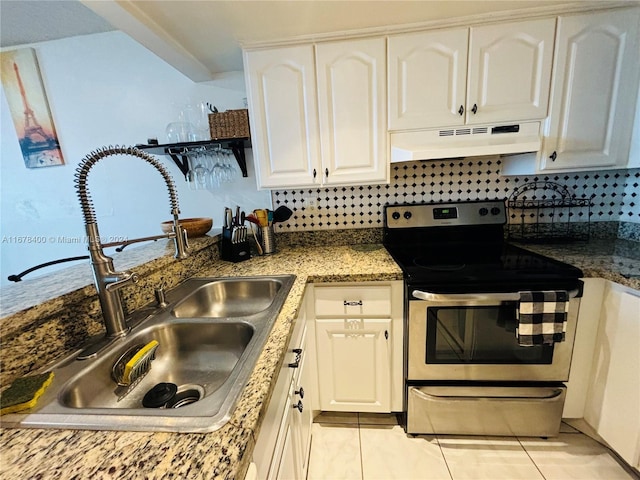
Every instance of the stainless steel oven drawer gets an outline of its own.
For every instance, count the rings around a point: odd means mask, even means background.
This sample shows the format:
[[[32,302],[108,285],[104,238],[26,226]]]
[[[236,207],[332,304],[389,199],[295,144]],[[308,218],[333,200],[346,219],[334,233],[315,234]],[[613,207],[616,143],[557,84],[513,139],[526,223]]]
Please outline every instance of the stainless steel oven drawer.
[[[558,436],[566,391],[565,386],[537,387],[443,386],[408,387],[407,433],[418,434],[437,434],[551,436]]]

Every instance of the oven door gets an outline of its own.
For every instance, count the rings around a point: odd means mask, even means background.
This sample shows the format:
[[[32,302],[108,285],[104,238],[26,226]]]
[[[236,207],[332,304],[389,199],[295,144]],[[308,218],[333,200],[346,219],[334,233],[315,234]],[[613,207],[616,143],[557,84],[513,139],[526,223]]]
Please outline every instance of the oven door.
[[[415,289],[410,289],[407,344],[407,380],[412,381],[444,380],[449,381],[567,381],[568,378],[580,300],[576,297],[578,291],[571,291],[565,341],[550,345],[520,346],[515,335],[518,293],[461,294],[436,294]]]

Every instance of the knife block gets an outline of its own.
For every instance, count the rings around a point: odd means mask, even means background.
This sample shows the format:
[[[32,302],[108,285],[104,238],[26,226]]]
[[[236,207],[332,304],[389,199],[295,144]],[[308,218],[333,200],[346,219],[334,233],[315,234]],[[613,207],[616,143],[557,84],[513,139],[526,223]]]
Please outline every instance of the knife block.
[[[221,254],[220,258],[226,261],[230,261],[235,263],[250,259],[251,258],[250,249],[250,241],[232,242],[232,230],[225,227],[223,227],[221,245],[220,250]]]

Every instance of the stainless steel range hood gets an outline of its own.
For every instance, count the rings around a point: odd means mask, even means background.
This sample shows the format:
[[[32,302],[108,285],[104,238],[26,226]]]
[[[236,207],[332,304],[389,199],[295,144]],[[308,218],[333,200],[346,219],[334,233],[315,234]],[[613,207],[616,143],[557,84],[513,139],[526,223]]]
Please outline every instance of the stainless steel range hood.
[[[540,151],[541,145],[540,122],[528,122],[508,124],[465,126],[430,130],[399,132],[394,132],[390,134],[391,156],[391,162],[402,162],[406,161],[451,158],[486,155],[511,154]]]

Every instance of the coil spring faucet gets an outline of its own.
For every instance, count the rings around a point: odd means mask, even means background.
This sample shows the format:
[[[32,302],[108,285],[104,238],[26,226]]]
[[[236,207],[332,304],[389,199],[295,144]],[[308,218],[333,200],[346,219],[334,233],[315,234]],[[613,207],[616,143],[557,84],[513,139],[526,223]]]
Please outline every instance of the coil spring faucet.
[[[104,255],[103,248],[165,238],[173,238],[175,245],[175,258],[182,259],[188,257],[186,232],[179,223],[179,209],[177,193],[173,179],[162,164],[152,156],[133,147],[109,146],[93,151],[83,159],[76,170],[75,184],[83,215],[88,242],[88,247],[96,286],[102,311],[106,334],[104,341],[92,346],[81,354],[82,359],[95,354],[112,339],[126,335],[130,329],[126,322],[119,289],[124,286],[138,281],[138,275],[127,271],[119,272],[115,270],[112,258]],[[87,179],[90,169],[102,159],[114,155],[129,155],[140,158],[155,167],[164,179],[168,190],[173,221],[173,231],[168,234],[147,237],[121,242],[102,244],[100,238],[94,207],[87,185]]]

